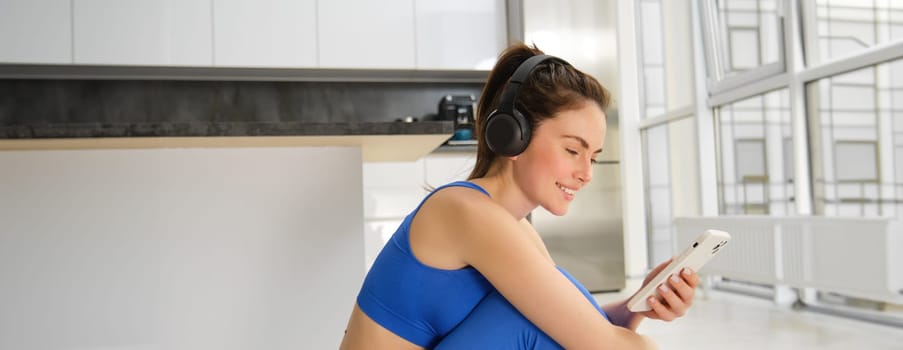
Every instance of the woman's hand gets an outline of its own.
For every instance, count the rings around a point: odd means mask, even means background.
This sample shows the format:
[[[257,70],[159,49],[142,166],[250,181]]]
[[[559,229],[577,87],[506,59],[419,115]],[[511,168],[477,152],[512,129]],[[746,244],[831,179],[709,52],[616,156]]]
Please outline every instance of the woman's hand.
[[[647,301],[653,309],[639,313],[650,319],[657,319],[665,321],[671,321],[683,316],[693,303],[693,299],[695,294],[695,290],[699,283],[699,277],[695,272],[688,268],[684,268],[679,274],[675,274],[669,277],[662,285],[658,286],[657,295],[650,297]],[[649,283],[651,279],[655,276],[671,262],[673,258],[658,265],[644,280],[643,286]]]

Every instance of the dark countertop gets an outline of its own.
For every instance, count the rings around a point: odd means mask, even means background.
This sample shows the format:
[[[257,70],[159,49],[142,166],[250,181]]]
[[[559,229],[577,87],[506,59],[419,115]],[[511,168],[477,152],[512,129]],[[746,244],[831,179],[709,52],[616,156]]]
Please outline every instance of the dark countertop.
[[[242,136],[350,136],[373,135],[415,135],[452,134],[455,129],[451,121],[424,121],[411,123],[397,122],[224,122],[139,123],[122,123],[32,124],[0,126],[0,139],[28,139],[134,137],[219,137]]]
[[[200,147],[360,147],[364,161],[393,161],[416,160],[445,143],[455,133],[452,121],[434,121],[437,99],[448,94],[475,94],[481,87],[470,84],[343,82],[304,81],[300,82],[208,80],[180,80],[175,78],[167,80],[0,79],[0,151],[25,150],[175,148]],[[409,116],[421,121],[406,123],[395,120]]]

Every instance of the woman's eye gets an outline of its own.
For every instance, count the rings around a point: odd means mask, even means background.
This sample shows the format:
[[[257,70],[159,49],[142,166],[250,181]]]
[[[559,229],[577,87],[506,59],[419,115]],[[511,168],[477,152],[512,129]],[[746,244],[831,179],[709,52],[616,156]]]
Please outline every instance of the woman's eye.
[[[592,159],[590,160],[592,164],[597,164],[600,162],[596,159]]]
[[[566,149],[567,152],[572,155],[576,155],[579,153],[575,151],[570,149]]]

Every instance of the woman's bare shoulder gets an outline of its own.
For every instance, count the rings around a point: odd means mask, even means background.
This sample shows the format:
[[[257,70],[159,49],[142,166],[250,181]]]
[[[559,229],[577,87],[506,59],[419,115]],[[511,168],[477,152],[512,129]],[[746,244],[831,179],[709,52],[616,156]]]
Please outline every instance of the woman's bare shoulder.
[[[481,225],[487,222],[501,221],[518,222],[513,216],[497,203],[484,193],[471,188],[457,186],[444,188],[432,194],[421,208],[421,213],[425,212],[434,214],[439,217],[449,225],[462,229],[475,225]]]
[[[435,194],[422,207],[424,219],[430,222],[429,226],[441,232],[450,246],[461,260],[470,263],[479,258],[485,253],[493,254],[492,250],[474,249],[478,247],[488,247],[506,245],[510,245],[516,242],[527,242],[532,247],[536,247],[521,222],[502,206],[483,193],[473,189],[462,187],[444,188]]]
[[[512,216],[482,192],[467,187],[446,187],[432,194],[422,205],[412,222],[410,232],[410,242],[413,254],[423,263],[429,266],[448,269],[459,268],[469,264],[465,258],[475,239],[489,240],[496,239],[498,230],[486,229],[501,221],[510,221],[516,223]]]

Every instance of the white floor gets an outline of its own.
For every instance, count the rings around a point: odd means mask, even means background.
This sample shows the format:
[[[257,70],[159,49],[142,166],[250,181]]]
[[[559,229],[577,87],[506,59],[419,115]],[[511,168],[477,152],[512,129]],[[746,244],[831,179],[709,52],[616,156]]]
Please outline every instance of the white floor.
[[[884,325],[807,311],[797,311],[776,306],[769,300],[727,292],[713,290],[707,299],[697,292],[697,298],[689,313],[682,318],[669,323],[646,319],[637,331],[656,339],[660,349],[692,349],[696,350],[715,349],[741,350],[746,349],[873,349],[886,349],[903,350],[903,328]],[[634,290],[637,283],[628,282],[628,288],[621,293],[607,293],[594,295],[600,304],[622,299]]]

